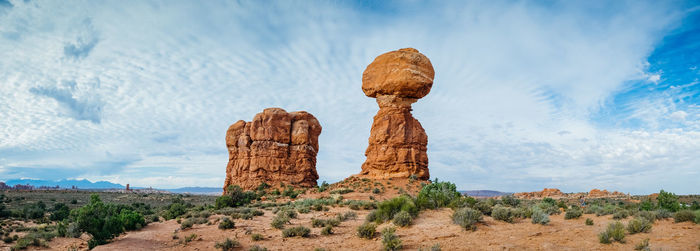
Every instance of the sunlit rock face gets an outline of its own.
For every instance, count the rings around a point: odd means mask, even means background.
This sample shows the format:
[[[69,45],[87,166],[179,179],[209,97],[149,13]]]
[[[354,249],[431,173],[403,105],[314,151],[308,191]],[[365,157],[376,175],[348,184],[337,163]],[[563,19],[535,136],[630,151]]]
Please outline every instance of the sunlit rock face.
[[[371,178],[380,179],[408,177],[414,175],[420,179],[429,179],[427,148],[427,136],[421,125],[411,114],[411,104],[428,94],[433,84],[434,70],[429,59],[414,48],[405,48],[380,55],[367,67],[363,74],[362,88],[365,94],[369,97],[375,98],[380,108],[378,112],[374,117],[369,139],[369,145],[365,153],[367,160],[363,163],[361,174]]]
[[[229,154],[229,160],[226,171],[225,189],[230,185],[237,185],[244,189],[254,189],[264,182],[272,186],[278,186],[282,184],[300,187],[315,187],[319,177],[315,167],[318,148],[318,138],[321,132],[322,128],[318,121],[312,114],[302,111],[288,113],[280,108],[268,108],[257,114],[251,122],[240,120],[229,127],[226,134],[226,143]]]

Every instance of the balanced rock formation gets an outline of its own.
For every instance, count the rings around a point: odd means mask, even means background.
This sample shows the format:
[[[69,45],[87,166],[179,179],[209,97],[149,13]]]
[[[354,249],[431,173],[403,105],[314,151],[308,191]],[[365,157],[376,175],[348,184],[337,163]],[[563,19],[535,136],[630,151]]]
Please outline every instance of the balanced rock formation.
[[[272,186],[278,186],[282,184],[293,185],[299,187],[315,187],[319,177],[315,168],[317,152],[319,148],[318,141],[322,128],[317,119],[309,113],[302,111],[288,113],[284,110],[279,108],[268,108],[257,114],[251,122],[240,120],[229,127],[226,134],[226,143],[229,154],[224,190],[230,185],[237,185],[244,189],[253,189],[264,182]]]
[[[368,65],[363,74],[362,89],[366,95],[376,99],[380,109],[374,118],[369,139],[369,145],[365,153],[367,160],[363,163],[361,174],[375,179],[398,178],[407,178],[412,175],[424,180],[429,179],[427,148],[427,136],[421,125],[411,114],[411,104],[428,94],[433,84],[434,70],[429,59],[412,47],[381,54],[372,63]]]

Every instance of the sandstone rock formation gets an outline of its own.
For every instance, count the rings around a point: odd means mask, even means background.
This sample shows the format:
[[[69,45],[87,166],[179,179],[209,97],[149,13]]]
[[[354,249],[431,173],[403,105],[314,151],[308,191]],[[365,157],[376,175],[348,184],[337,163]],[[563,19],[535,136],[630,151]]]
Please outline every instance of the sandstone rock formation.
[[[618,197],[622,197],[626,196],[625,194],[617,191],[612,192],[612,193],[606,190],[592,189],[587,195],[586,197],[591,198],[603,198]]]
[[[514,196],[519,198],[528,199],[539,199],[547,197],[552,198],[559,198],[566,197],[566,194],[565,194],[558,189],[554,188],[545,188],[541,191],[531,192],[527,192],[515,193]]]
[[[379,55],[363,72],[362,89],[367,96],[375,98],[380,108],[374,119],[369,139],[369,145],[365,153],[367,158],[362,167],[361,175],[365,175],[371,178],[382,179],[397,177],[402,177],[406,178],[413,175],[420,179],[429,179],[427,148],[427,136],[421,125],[411,114],[411,104],[428,94],[433,84],[434,72],[431,62],[427,57],[412,48],[406,48]]]
[[[319,148],[318,141],[322,128],[317,119],[312,115],[303,111],[288,113],[284,110],[279,108],[268,108],[257,114],[251,122],[240,120],[229,127],[226,134],[226,143],[229,153],[229,160],[226,171],[225,189],[230,185],[237,185],[244,189],[254,189],[263,182],[276,187],[281,184],[292,185],[299,187],[316,187],[318,176],[315,168],[317,152]]]

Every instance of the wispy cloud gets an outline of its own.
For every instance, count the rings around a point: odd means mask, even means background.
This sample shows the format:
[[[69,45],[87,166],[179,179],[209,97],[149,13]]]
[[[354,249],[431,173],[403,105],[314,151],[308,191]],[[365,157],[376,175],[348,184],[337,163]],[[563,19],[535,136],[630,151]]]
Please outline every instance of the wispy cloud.
[[[667,186],[682,194],[694,192],[688,177],[698,173],[698,117],[697,99],[681,98],[697,89],[689,88],[639,91],[650,86],[686,86],[693,81],[673,79],[675,72],[658,68],[653,56],[666,34],[686,25],[688,6],[670,2],[619,1],[605,4],[567,1],[546,3],[477,1],[433,3],[423,2],[280,2],[273,4],[257,2],[135,2],[128,5],[106,2],[85,2],[68,6],[60,2],[17,2],[0,17],[0,144],[2,177],[40,175],[28,168],[84,169],[90,172],[56,172],[57,178],[74,177],[160,187],[222,184],[227,157],[223,136],[228,125],[240,119],[249,120],[266,106],[309,111],[323,124],[317,168],[322,180],[335,181],[360,171],[372,118],[378,109],[375,100],[365,97],[360,88],[362,70],[376,56],[386,51],[414,46],[430,58],[437,72],[432,93],[414,104],[414,113],[428,133],[431,176],[453,180],[463,189],[484,188],[517,191],[541,189],[544,184],[575,192],[596,187],[633,192],[649,192]],[[655,179],[659,182],[630,182]]]

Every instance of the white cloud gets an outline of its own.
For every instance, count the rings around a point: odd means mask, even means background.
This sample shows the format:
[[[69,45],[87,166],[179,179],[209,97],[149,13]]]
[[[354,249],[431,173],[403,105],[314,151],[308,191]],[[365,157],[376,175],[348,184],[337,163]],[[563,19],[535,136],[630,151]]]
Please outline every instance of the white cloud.
[[[78,8],[55,2],[18,3],[0,18],[0,99],[0,151],[5,159],[0,175],[25,167],[48,168],[63,166],[84,170],[78,176],[124,183],[169,187],[222,184],[226,158],[223,135],[227,127],[238,119],[249,120],[265,107],[281,106],[289,111],[308,110],[323,124],[317,168],[322,180],[335,181],[360,171],[372,118],[378,109],[376,103],[361,92],[361,73],[374,57],[386,51],[411,46],[426,54],[435,66],[436,78],[432,93],[414,105],[414,113],[428,133],[431,174],[435,177],[454,179],[463,189],[480,188],[519,190],[539,189],[543,185],[582,190],[594,186],[649,192],[647,188],[624,182],[631,177],[686,177],[698,168],[678,161],[693,159],[698,129],[678,131],[652,126],[649,132],[616,128],[600,128],[589,119],[627,80],[652,80],[646,60],[654,46],[680,17],[676,7],[657,3],[617,2],[603,8],[580,2],[562,2],[547,6],[530,3],[458,2],[436,5],[408,4],[390,15],[380,15],[361,6],[332,3],[289,2],[274,6],[257,3],[205,3],[139,2],[124,4],[87,2]],[[38,95],[30,90],[71,90],[67,103],[84,104],[72,107],[50,95]],[[637,116],[652,121],[670,116],[677,108],[655,111],[638,109]],[[82,108],[100,104],[99,117]],[[691,192],[688,183],[676,182],[679,192]]]

